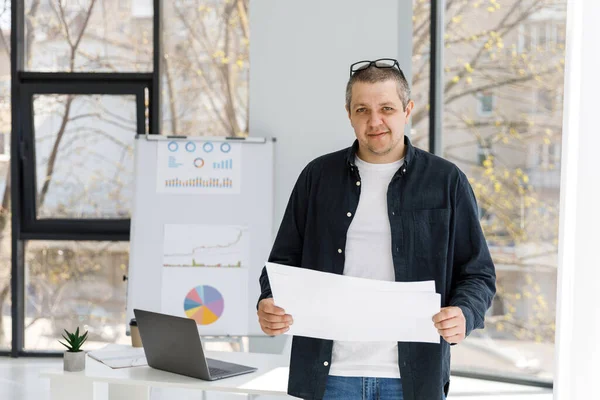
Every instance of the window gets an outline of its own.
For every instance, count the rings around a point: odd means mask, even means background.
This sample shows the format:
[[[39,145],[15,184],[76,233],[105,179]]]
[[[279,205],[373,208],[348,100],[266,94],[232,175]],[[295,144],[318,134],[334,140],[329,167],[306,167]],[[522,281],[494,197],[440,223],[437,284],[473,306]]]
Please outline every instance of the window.
[[[478,95],[478,114],[481,116],[488,116],[492,114],[494,110],[494,105],[495,101],[494,96],[491,92],[483,92]]]
[[[51,1],[47,0],[0,1],[0,25],[5,21],[3,10],[23,25],[11,33],[2,25],[0,41],[0,184],[6,187],[0,205],[0,309],[0,349],[11,347],[11,355],[62,350],[58,341],[60,330],[72,323],[90,330],[90,348],[124,340],[125,275],[127,263],[133,169],[133,145],[136,135],[149,132],[149,126],[156,126],[158,84],[154,78],[154,17],[151,0],[122,1],[114,0]],[[10,275],[24,292],[10,294]],[[12,137],[5,136],[3,146],[1,134],[10,132]],[[18,204],[10,214],[8,204]],[[12,243],[17,244],[15,254],[11,254]],[[11,73],[11,65],[17,66],[17,73]],[[1,151],[12,151],[15,157]],[[9,52],[11,44],[17,51]]]
[[[542,169],[560,169],[561,145],[560,143],[544,143],[539,145],[538,152],[539,150],[538,163],[538,167]]]
[[[126,283],[123,278],[127,273],[129,246],[127,242],[39,241],[30,241],[26,243],[25,260],[26,273],[25,288],[25,347],[29,350],[64,350],[59,342],[64,329],[71,331],[77,328],[89,332],[86,347],[89,351],[102,347],[107,343],[130,343],[130,339],[126,337],[125,317]]]
[[[136,13],[152,16],[151,0],[134,1],[128,10],[120,6],[120,1],[108,0],[86,1],[25,0],[24,5],[26,22],[25,27],[25,67],[27,71],[59,72],[63,71],[76,72],[109,72],[152,71],[152,18],[147,19],[141,26]],[[127,21],[124,31],[118,27]],[[53,54],[61,54],[56,59]]]
[[[33,96],[33,101],[37,192],[36,203],[38,218],[129,218],[133,186],[133,144],[136,132],[136,100],[134,95],[86,95],[46,94]]]
[[[163,2],[164,22],[162,32],[162,41],[164,45],[164,57],[161,67],[162,118],[161,133],[166,135],[235,136],[247,136],[248,132],[249,29],[248,22],[248,0],[240,2],[218,1],[202,2],[180,0]]]
[[[566,12],[566,10],[560,10],[562,2],[555,4],[556,10],[553,11],[554,19],[542,20],[529,20],[524,22],[519,28],[518,48],[520,52],[528,52],[549,51],[557,49],[564,49],[565,39],[565,21],[561,20],[560,14]]]
[[[464,345],[452,347],[452,369],[552,381],[554,351],[560,179],[558,175],[546,174],[541,168],[560,162],[562,115],[561,102],[555,101],[562,91],[564,73],[562,61],[564,50],[558,47],[566,19],[565,0],[557,2],[540,2],[539,8],[530,14],[527,7],[482,7],[462,7],[461,3],[448,3],[444,20],[448,22],[446,36],[451,44],[444,49],[444,67],[446,71],[443,130],[444,156],[459,166],[468,176],[483,214],[481,223],[496,266],[497,280],[497,296],[486,318],[486,329],[474,331]],[[474,96],[477,109],[469,108],[468,101]],[[544,76],[535,75],[544,70]]]
[[[492,155],[490,151],[491,147],[491,144],[489,139],[485,139],[482,141],[478,142],[478,164],[483,166],[485,163]]]
[[[548,23],[544,24],[540,24],[537,28],[537,44],[540,48],[545,49],[547,48],[548,36],[549,38],[550,34],[551,25]]]
[[[566,24],[564,23],[560,23],[558,24],[557,25],[557,43],[563,50],[566,43]]]
[[[538,88],[534,93],[534,103],[532,108],[532,112],[537,113],[550,113],[554,111],[555,107],[555,101],[557,96],[551,89],[545,88]]]

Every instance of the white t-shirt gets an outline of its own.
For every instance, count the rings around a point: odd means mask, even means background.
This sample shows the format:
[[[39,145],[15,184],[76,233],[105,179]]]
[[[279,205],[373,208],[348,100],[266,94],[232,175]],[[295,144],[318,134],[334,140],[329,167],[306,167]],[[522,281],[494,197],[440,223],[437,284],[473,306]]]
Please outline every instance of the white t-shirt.
[[[361,178],[361,192],[358,207],[347,233],[345,256],[344,275],[378,280],[395,281],[395,276],[391,246],[391,229],[388,216],[387,199],[387,190],[391,179],[403,163],[404,159],[389,164],[373,164],[365,162],[356,157],[356,162]],[[331,365],[329,375],[341,376],[393,378],[400,378],[398,363],[397,342],[358,342],[334,341]]]

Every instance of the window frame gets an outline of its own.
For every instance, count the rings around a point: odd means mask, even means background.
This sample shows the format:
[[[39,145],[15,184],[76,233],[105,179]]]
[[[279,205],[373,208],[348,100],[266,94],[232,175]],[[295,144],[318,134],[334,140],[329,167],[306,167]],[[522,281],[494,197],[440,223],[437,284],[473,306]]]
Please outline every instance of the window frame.
[[[145,89],[149,87],[143,79],[136,81],[107,81],[97,77],[92,77],[82,80],[65,79],[59,83],[54,80],[38,80],[21,82],[21,97],[20,106],[22,114],[21,124],[22,130],[20,137],[20,149],[23,178],[23,192],[21,220],[21,235],[23,239],[42,239],[55,240],[58,236],[64,239],[99,240],[103,238],[109,240],[129,238],[130,219],[86,219],[64,218],[38,218],[36,202],[37,194],[37,176],[35,132],[33,102],[34,96],[40,94],[109,95],[134,95],[136,99],[136,134],[141,135],[145,134]]]
[[[9,351],[0,351],[0,355],[20,356],[55,357],[63,354],[55,351],[24,351],[25,315],[25,242],[31,240],[127,241],[130,235],[130,219],[36,219],[36,177],[33,96],[37,94],[136,95],[136,134],[159,134],[160,122],[159,104],[160,100],[159,88],[161,43],[160,36],[162,0],[152,0],[154,14],[152,19],[153,67],[152,72],[45,72],[27,71],[24,66],[25,8],[23,1],[11,1],[11,35],[10,40],[12,129],[11,134],[11,225],[12,229],[11,260],[11,293],[12,343]],[[148,121],[148,132],[146,132],[146,116]]]

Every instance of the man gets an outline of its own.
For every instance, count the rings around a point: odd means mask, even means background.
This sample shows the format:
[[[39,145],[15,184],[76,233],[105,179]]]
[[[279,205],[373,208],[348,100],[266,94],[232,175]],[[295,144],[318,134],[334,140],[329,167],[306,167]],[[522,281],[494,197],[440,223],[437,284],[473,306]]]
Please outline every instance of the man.
[[[269,258],[270,262],[371,279],[403,281],[435,280],[436,291],[441,294],[442,309],[432,319],[442,339],[439,344],[394,342],[353,343],[298,337],[293,337],[288,394],[307,399],[383,399],[432,400],[444,399],[448,392],[450,367],[450,345],[460,343],[474,329],[484,327],[484,316],[495,293],[495,270],[479,222],[475,197],[465,175],[452,163],[413,147],[403,133],[414,106],[408,84],[396,60],[383,59],[352,64],[346,94],[346,109],[357,139],[351,148],[316,158],[306,166],[295,185]],[[294,319],[274,304],[265,268],[260,278],[261,294],[258,305],[258,318],[263,331],[270,336],[285,333]],[[394,318],[394,305],[389,305],[389,318]],[[320,295],[307,288],[307,296]]]

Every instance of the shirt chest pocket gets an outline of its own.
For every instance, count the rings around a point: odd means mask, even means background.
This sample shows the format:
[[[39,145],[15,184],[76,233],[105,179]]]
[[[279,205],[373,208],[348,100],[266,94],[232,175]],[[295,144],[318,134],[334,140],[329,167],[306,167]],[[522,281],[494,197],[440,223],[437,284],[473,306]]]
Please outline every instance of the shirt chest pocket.
[[[433,260],[442,260],[447,258],[449,238],[450,209],[426,209],[424,210],[416,210],[412,212],[414,253],[415,257],[422,259]]]

